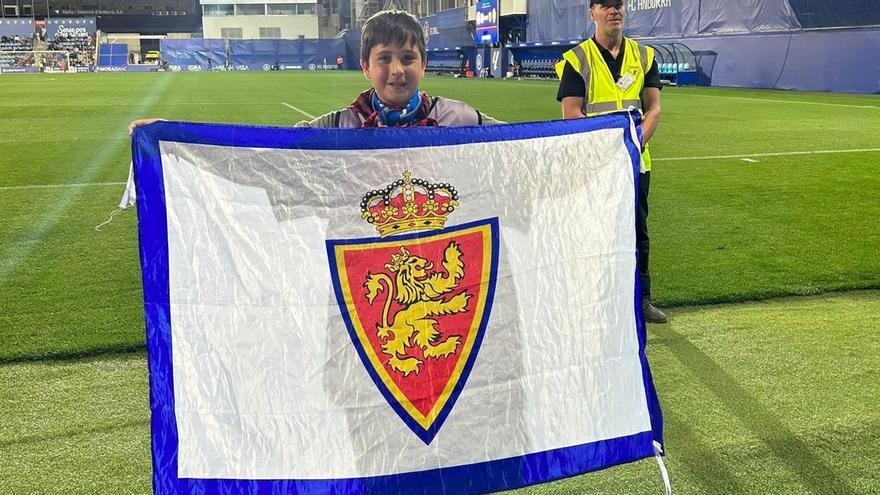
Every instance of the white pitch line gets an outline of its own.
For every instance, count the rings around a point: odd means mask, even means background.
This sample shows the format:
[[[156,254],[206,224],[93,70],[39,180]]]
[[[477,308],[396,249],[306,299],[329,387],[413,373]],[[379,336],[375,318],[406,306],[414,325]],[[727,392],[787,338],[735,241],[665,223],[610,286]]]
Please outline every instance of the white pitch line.
[[[26,235],[0,246],[0,284],[4,283],[9,275],[17,269],[19,264],[31,255],[36,245],[44,238],[53,230],[72,205],[82,195],[82,188],[75,187],[66,189],[43,210],[42,216],[31,224]],[[125,131],[125,123],[149,114],[149,111],[177,78],[173,77],[163,78],[151,88],[150,93],[143,96],[138,104],[132,108],[126,117],[108,125],[108,131],[114,132],[103,147],[96,150],[91,160],[82,167],[80,174],[85,184],[96,177],[110,162],[111,158],[122,143],[129,140]],[[112,124],[116,128],[109,128]]]
[[[752,101],[797,104],[810,105],[831,106],[853,108],[869,109],[880,110],[880,106],[868,105],[855,105],[834,103],[816,102],[797,100],[787,100],[760,98],[740,97],[720,95],[688,94],[683,93],[679,94],[673,93],[669,93],[672,95],[686,97],[696,97],[719,98]]]
[[[705,160],[728,159],[740,159],[758,157],[789,156],[819,154],[861,153],[880,152],[880,148],[868,148],[866,149],[821,150],[809,151],[775,152],[773,153],[758,153],[734,155],[723,155],[709,156],[687,157],[659,158],[653,158],[652,161],[682,161]]]
[[[0,191],[8,191],[34,189],[49,189],[60,188],[89,187],[112,186],[126,185],[126,182],[101,182],[99,183],[82,183],[60,184],[42,184],[30,185],[8,186],[0,186]]]
[[[317,117],[299,108],[285,102],[280,102],[281,104],[286,106],[291,109],[298,112],[307,117],[311,119],[315,119]]]
[[[741,160],[746,162],[753,163],[757,163],[760,161],[750,158],[742,158]]]

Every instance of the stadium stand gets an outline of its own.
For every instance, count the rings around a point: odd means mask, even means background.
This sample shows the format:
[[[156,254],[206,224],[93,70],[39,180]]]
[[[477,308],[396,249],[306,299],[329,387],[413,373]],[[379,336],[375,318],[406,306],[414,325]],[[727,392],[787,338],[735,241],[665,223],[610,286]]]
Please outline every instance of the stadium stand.
[[[67,51],[70,55],[70,63],[72,67],[87,67],[95,63],[94,57],[96,45],[94,36],[89,34],[81,36],[60,36],[50,39],[46,44],[46,49],[50,50]]]
[[[23,53],[34,49],[35,40],[33,35],[24,37],[17,35],[12,36],[0,36],[0,68],[26,67],[33,66],[36,61],[33,54]]]
[[[26,51],[33,50],[34,48],[35,39],[33,35],[22,37],[18,35],[13,36],[4,36],[0,37],[0,50],[5,51]]]

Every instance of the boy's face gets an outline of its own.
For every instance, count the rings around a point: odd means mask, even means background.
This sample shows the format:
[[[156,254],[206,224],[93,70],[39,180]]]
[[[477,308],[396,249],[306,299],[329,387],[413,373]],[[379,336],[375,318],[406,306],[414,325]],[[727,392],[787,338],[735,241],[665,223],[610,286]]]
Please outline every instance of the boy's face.
[[[380,44],[371,48],[368,61],[361,60],[361,67],[366,78],[370,80],[381,102],[388,107],[399,109],[404,107],[418,88],[425,73],[426,61],[422,59],[421,55],[414,43],[407,44]]]

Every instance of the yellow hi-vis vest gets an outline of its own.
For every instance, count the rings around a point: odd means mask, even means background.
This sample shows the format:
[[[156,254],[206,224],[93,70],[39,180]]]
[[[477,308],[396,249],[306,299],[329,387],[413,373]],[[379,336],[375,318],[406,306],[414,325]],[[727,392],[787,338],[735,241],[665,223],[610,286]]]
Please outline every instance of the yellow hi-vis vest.
[[[562,77],[565,64],[569,63],[583,78],[586,90],[586,97],[581,111],[588,117],[624,110],[634,106],[642,114],[642,108],[640,96],[644,86],[645,76],[654,61],[654,49],[641,45],[632,39],[624,38],[625,47],[621,70],[621,77],[632,76],[635,80],[625,90],[617,85],[595,42],[590,39],[565,52],[562,60],[555,67],[558,78]],[[651,171],[650,153],[647,146],[642,154],[642,171]]]

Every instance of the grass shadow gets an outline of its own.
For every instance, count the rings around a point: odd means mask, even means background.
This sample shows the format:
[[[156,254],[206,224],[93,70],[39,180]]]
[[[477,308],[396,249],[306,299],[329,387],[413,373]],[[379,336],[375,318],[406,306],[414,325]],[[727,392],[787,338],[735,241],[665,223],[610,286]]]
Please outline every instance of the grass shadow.
[[[95,435],[100,434],[137,427],[150,426],[150,418],[142,418],[144,419],[131,420],[110,424],[46,434],[39,434],[24,436],[8,440],[0,440],[0,448],[26,445],[36,443],[73,438],[88,435]]]
[[[755,398],[713,360],[684,336],[672,329],[670,325],[652,327],[652,332],[659,337],[658,343],[669,349],[682,365],[689,369],[715,397],[755,435],[788,469],[802,480],[805,488],[818,494],[847,494],[855,492],[830,466],[817,457],[810,447],[782,422],[777,415]],[[701,482],[707,485],[715,483],[711,480],[724,472],[716,470],[717,461],[712,461],[704,472]],[[706,493],[717,493],[730,492],[729,488],[725,490],[710,489]],[[681,420],[673,415],[674,425],[680,426]],[[701,448],[696,455],[705,455]],[[727,478],[732,478],[728,471]],[[683,430],[686,436],[689,431]]]
[[[104,357],[116,357],[133,354],[140,354],[146,351],[146,344],[133,344],[129,345],[110,346],[101,348],[70,351],[66,352],[64,351],[35,355],[16,355],[5,357],[0,357],[0,366],[4,365],[30,363],[60,362],[75,361],[86,359]]]
[[[667,454],[679,458],[684,466],[694,474],[693,481],[702,485],[702,492],[707,494],[736,493],[744,493],[744,489],[732,471],[728,468],[715,449],[705,443],[700,435],[687,425],[687,418],[669,409],[664,409],[663,414],[667,429],[666,437],[674,436],[681,447],[667,452]],[[703,475],[711,472],[711,476]]]

